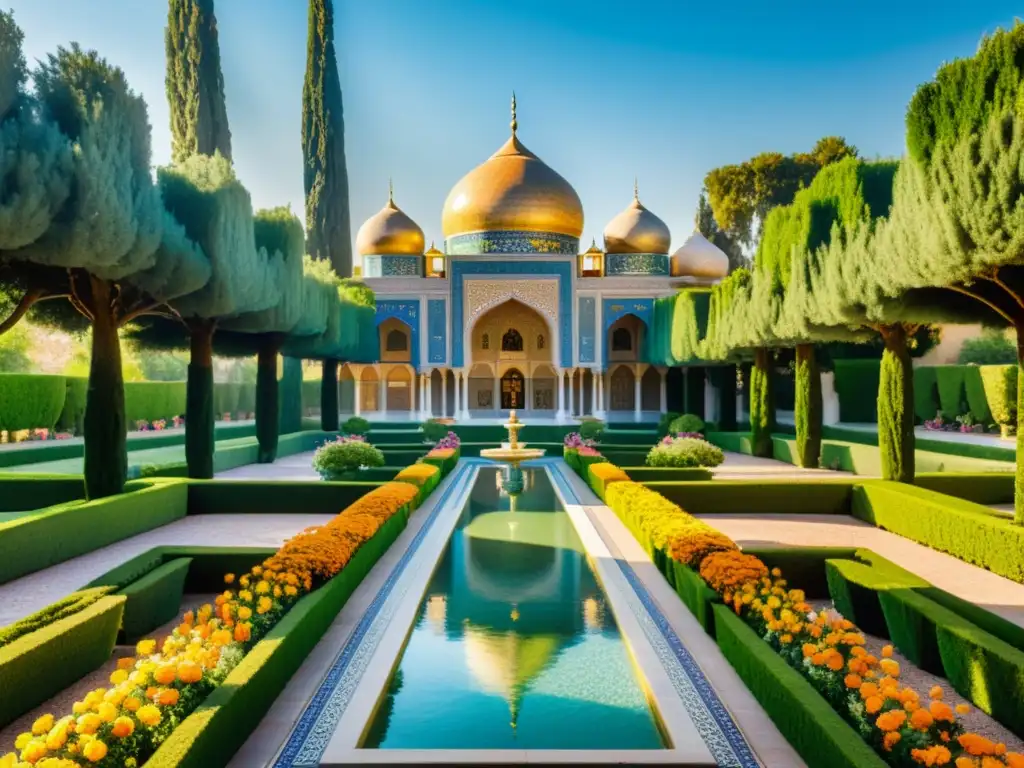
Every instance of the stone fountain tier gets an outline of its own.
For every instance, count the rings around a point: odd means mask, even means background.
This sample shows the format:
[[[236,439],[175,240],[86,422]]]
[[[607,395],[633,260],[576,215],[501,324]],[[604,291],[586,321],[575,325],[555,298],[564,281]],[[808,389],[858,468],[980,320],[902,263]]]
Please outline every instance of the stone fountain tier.
[[[502,443],[500,448],[483,449],[480,453],[480,457],[513,464],[542,457],[545,453],[545,449],[529,449],[525,443],[519,443],[518,434],[524,425],[518,420],[515,410],[511,410],[508,422],[504,425],[509,433],[509,441]]]

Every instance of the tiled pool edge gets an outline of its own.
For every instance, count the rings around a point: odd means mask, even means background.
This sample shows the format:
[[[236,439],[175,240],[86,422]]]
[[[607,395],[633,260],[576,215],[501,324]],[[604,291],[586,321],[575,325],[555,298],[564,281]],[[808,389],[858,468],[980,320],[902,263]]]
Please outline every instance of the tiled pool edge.
[[[381,610],[396,606],[397,600],[389,600],[395,587],[442,511],[450,502],[464,500],[470,490],[478,469],[484,462],[478,459],[465,459],[456,469],[447,488],[438,496],[427,518],[379,590],[350,636],[333,661],[330,668],[273,761],[274,768],[317,768],[324,753],[362,675],[362,669],[350,674],[352,662],[366,664],[377,643],[367,644],[362,641],[376,629],[378,633],[389,624],[389,616]]]
[[[624,558],[615,558],[618,568],[629,584],[632,594],[626,594],[629,606],[659,658],[678,695],[686,705],[694,724],[712,755],[723,766],[734,766],[738,768],[760,768],[761,765],[743,734],[700,668],[629,563]],[[580,497],[565,473],[567,465],[557,459],[544,462],[556,492],[565,507],[571,504],[582,507],[595,506]],[[594,496],[595,503],[604,505]]]

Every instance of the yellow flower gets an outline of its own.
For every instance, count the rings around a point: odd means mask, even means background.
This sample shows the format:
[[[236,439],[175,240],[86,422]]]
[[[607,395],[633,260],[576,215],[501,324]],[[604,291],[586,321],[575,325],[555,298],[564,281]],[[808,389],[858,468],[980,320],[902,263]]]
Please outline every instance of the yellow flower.
[[[105,743],[97,739],[89,742],[83,749],[83,756],[91,762],[98,762],[106,756],[107,752],[107,747]]]
[[[140,656],[150,656],[156,651],[156,641],[152,639],[146,639],[138,642],[136,646],[136,653]]]
[[[21,759],[29,763],[36,763],[46,755],[47,749],[43,741],[37,740],[33,740],[27,744],[21,753]]]
[[[34,721],[31,730],[33,735],[37,736],[41,736],[51,730],[54,724],[54,716],[51,714],[45,714]]]
[[[116,669],[111,675],[109,679],[112,685],[118,685],[128,680],[128,672],[123,669]]]
[[[152,704],[147,704],[139,709],[136,714],[139,721],[148,726],[153,727],[159,724],[161,720],[161,714],[158,708]]]
[[[955,708],[957,713],[962,715],[964,714],[968,714],[971,710],[970,706],[965,703],[960,703],[962,704],[957,704]]]
[[[235,580],[235,574],[229,573],[224,576],[224,581],[228,584],[232,584]]]
[[[111,722],[117,717],[117,709],[112,703],[104,701],[106,702],[101,703],[97,709],[97,713],[103,722]]]
[[[894,649],[892,645],[887,645],[882,648],[882,656],[885,658],[889,658],[893,655]]]
[[[243,590],[239,592],[239,600],[246,602],[252,602],[253,598],[252,593],[248,590]]]
[[[261,615],[269,612],[272,608],[272,601],[268,596],[264,596],[259,599],[257,606],[257,613]]]
[[[255,588],[255,592],[258,594],[266,594],[270,592],[271,586],[266,580],[262,580],[258,582]]]
[[[134,722],[130,717],[122,716],[115,719],[112,726],[111,733],[118,738],[124,738],[131,735],[134,730]]]
[[[238,620],[247,620],[251,618],[252,614],[252,609],[246,606],[242,606],[238,608]]]
[[[23,732],[16,738],[14,746],[19,751],[23,749],[32,739],[32,734],[29,732]]]
[[[102,719],[96,713],[86,713],[78,718],[76,726],[76,732],[80,735],[90,735],[95,733],[102,724]]]

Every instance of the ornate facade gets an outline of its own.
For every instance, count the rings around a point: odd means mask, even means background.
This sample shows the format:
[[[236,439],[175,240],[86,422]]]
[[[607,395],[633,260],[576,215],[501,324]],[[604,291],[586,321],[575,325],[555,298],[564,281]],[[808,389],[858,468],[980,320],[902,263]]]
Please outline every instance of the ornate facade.
[[[518,137],[514,98],[511,136],[494,155],[459,181],[448,196],[442,214],[444,249],[424,249],[423,230],[396,206],[392,194],[384,208],[364,223],[357,236],[361,278],[376,292],[380,361],[372,365],[347,365],[342,370],[342,410],[358,413],[408,413],[411,418],[494,416],[511,408],[556,417],[666,411],[666,371],[644,361],[644,342],[656,298],[674,294],[682,285],[709,284],[721,279],[728,270],[727,256],[696,232],[671,256],[668,226],[642,204],[635,186],[633,201],[605,227],[602,248],[579,249],[584,222],[582,202],[570,184],[523,145]]]

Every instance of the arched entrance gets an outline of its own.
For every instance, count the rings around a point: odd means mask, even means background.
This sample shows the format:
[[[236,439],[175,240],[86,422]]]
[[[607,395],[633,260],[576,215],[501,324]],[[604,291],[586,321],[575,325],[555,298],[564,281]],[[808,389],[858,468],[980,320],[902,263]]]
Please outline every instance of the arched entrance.
[[[629,366],[621,365],[611,374],[609,406],[611,411],[634,411],[636,402],[635,397],[635,378],[633,370]]]
[[[517,368],[510,368],[501,378],[500,396],[501,394],[500,406],[502,410],[515,409],[523,409],[525,405],[525,380],[523,375]]]
[[[409,411],[412,407],[412,378],[410,372],[404,367],[395,366],[388,375],[386,385],[386,407],[388,411]]]

